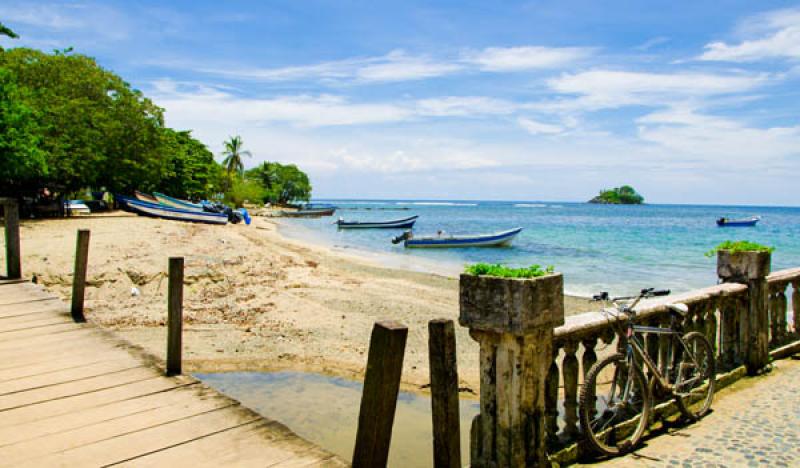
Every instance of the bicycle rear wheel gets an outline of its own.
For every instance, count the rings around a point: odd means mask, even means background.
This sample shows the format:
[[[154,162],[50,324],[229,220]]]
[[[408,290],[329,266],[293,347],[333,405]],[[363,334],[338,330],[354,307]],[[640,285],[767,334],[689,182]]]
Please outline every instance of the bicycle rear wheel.
[[[592,366],[582,388],[580,398],[580,418],[584,435],[588,443],[598,451],[608,455],[617,455],[631,450],[641,438],[647,426],[652,403],[645,378],[641,369],[634,365],[631,369],[624,354],[615,354],[604,359]]]
[[[691,420],[699,419],[707,413],[712,402],[715,389],[715,359],[712,347],[707,338],[701,332],[689,332],[683,338],[687,349],[683,349],[676,369],[675,378],[673,383],[676,402],[681,413]]]

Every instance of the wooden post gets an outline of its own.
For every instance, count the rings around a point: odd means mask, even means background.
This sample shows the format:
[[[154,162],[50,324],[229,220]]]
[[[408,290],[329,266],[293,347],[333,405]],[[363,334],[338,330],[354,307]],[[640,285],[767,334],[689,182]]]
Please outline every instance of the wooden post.
[[[84,229],[78,230],[77,237],[73,282],[71,306],[71,314],[74,321],[80,323],[85,322],[84,309],[85,289],[87,273],[89,242],[90,244],[90,231]]]
[[[169,262],[168,285],[168,309],[167,332],[167,347],[166,374],[170,376],[182,374],[182,317],[183,295],[184,261],[184,257],[170,257]]]
[[[6,279],[19,279],[22,277],[21,268],[21,256],[19,226],[19,210],[17,200],[10,198],[0,199],[4,206],[5,228],[6,258]]]
[[[406,326],[396,322],[388,321],[375,323],[372,332],[360,408],[357,432],[352,463],[353,468],[376,468],[385,467],[387,463],[402,368],[404,353],[408,330]]]
[[[753,375],[757,373],[769,363],[769,287],[766,277],[770,274],[771,256],[770,252],[740,252],[718,251],[718,275],[723,282],[730,282],[748,284],[748,305],[741,322],[740,336],[743,347],[744,361],[748,374]]]
[[[429,322],[429,353],[434,452],[434,468],[461,468],[460,430],[458,379],[454,325],[452,320],[438,319]]]
[[[549,407],[546,403],[547,385],[553,359],[553,328],[564,323],[563,277],[560,273],[532,279],[513,279],[462,274],[460,280],[460,325],[470,328],[470,336],[480,343],[481,409],[477,426],[472,435],[479,438],[471,441],[471,452],[479,455],[470,461],[476,467],[550,467],[546,450],[547,428],[553,428],[546,421]],[[576,359],[572,374],[578,375]]]

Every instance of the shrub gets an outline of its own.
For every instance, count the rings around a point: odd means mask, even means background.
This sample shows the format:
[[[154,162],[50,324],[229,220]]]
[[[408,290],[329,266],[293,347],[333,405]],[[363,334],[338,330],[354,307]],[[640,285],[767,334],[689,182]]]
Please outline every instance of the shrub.
[[[477,263],[466,267],[465,272],[472,275],[481,276],[491,276],[507,278],[532,278],[544,276],[554,272],[554,266],[548,266],[543,269],[540,265],[536,264],[526,268],[511,268],[498,264]]]

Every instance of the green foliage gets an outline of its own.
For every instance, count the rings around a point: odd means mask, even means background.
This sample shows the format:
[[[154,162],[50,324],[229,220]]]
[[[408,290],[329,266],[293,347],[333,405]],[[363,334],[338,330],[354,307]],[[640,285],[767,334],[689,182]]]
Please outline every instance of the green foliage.
[[[285,203],[293,201],[308,201],[311,196],[311,185],[308,176],[294,164],[284,165],[274,162],[266,162],[261,165],[246,172],[246,177],[254,180],[258,180],[266,190],[264,201],[268,201],[272,203]]]
[[[745,240],[735,241],[728,240],[721,243],[716,247],[705,253],[705,257],[712,257],[717,254],[718,251],[729,251],[733,253],[742,252],[772,252],[776,249],[774,247],[768,246]]]
[[[240,177],[235,177],[230,188],[225,194],[225,202],[240,208],[246,202],[258,202],[264,200],[266,191],[259,181]]]
[[[602,190],[598,196],[591,200],[592,203],[617,204],[640,204],[644,202],[644,198],[634,190],[631,186],[625,185],[623,186],[606,190]]]
[[[165,151],[168,155],[167,169],[157,188],[161,191],[175,197],[195,200],[207,198],[209,194],[221,191],[224,174],[221,166],[215,162],[213,153],[202,143],[192,137],[190,131],[176,131],[165,127],[163,134]]]
[[[19,37],[14,31],[7,27],[1,22],[0,23],[0,35],[2,35],[15,39]],[[1,51],[3,49],[1,48],[0,48]]]
[[[19,185],[24,181],[39,179],[47,176],[47,165],[45,159],[45,154],[40,148],[40,141],[39,130],[33,110],[24,103],[23,90],[19,89],[13,81],[8,71],[0,68],[0,185],[3,191],[12,192],[19,189]]]
[[[224,158],[223,163],[229,175],[235,174],[242,175],[244,171],[242,156],[251,156],[251,152],[242,150],[243,144],[243,139],[239,136],[232,137],[227,141],[224,142],[225,149],[223,153]]]
[[[508,278],[532,278],[544,276],[554,272],[554,266],[548,266],[543,269],[539,264],[534,264],[527,268],[511,268],[498,264],[477,263],[466,267],[465,272],[472,275],[481,276],[490,276]]]

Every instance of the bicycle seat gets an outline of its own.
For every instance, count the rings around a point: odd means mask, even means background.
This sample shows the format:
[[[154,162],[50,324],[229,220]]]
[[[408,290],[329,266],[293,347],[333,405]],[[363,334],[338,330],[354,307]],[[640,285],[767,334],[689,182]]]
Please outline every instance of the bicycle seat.
[[[680,303],[675,304],[666,304],[669,310],[677,315],[681,318],[686,318],[689,312],[689,309],[687,305]]]

